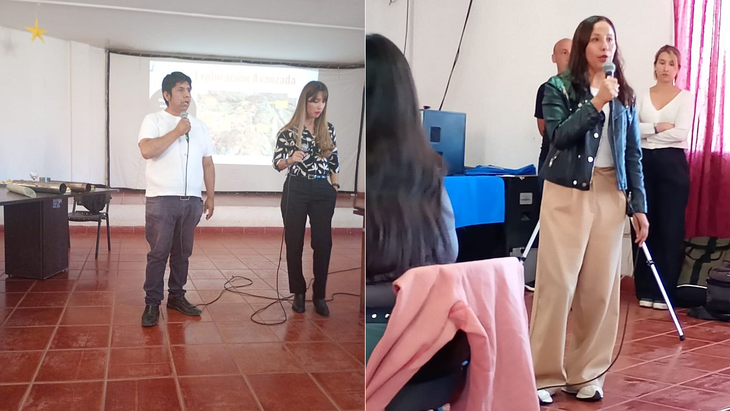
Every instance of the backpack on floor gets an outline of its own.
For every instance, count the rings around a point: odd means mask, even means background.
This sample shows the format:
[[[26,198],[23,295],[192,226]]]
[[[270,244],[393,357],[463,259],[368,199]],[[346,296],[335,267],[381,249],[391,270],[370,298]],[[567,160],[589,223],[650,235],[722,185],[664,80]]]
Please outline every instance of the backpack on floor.
[[[710,269],[707,281],[707,299],[704,306],[690,309],[688,313],[692,317],[709,320],[725,321],[726,322],[730,321],[730,261],[724,261],[721,266]]]
[[[707,281],[707,300],[705,307],[708,311],[723,314],[730,315],[730,261],[724,261],[721,266],[710,269]]]
[[[720,267],[726,259],[730,259],[730,239],[719,239],[715,237],[697,237],[685,241],[685,255],[675,295],[675,305],[679,307],[697,307],[705,305],[707,298],[707,282],[711,268]]]

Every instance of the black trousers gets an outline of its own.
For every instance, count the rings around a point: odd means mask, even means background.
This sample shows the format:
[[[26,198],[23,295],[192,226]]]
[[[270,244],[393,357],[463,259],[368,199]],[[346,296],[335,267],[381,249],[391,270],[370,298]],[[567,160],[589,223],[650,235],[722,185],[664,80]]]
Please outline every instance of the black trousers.
[[[648,211],[647,215],[650,225],[647,244],[668,296],[672,299],[676,288],[684,255],[683,245],[685,229],[685,211],[689,195],[689,169],[684,150],[675,148],[665,148],[663,149],[644,150],[642,163],[647,197]],[[634,260],[639,253],[634,279],[637,298],[659,301],[663,299],[650,268],[647,264],[643,252],[633,243]],[[632,239],[636,237],[632,226]]]
[[[289,176],[284,184],[281,207],[284,224],[289,284],[290,293],[306,293],[306,283],[303,275],[302,260],[306,221],[308,216],[311,228],[311,246],[313,250],[313,270],[314,274],[313,293],[313,299],[323,299],[326,295],[326,285],[332,245],[331,224],[335,206],[337,192],[327,179],[318,179],[310,180],[301,177]]]

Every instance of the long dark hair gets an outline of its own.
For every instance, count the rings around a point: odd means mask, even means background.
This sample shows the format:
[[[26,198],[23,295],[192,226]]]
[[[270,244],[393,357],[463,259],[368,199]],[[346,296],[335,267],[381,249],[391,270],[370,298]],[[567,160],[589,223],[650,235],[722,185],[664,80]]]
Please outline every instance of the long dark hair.
[[[586,58],[586,48],[590,40],[593,30],[594,25],[601,21],[607,22],[611,27],[615,35],[614,39],[616,46],[613,61],[616,67],[614,76],[617,80],[619,84],[619,90],[618,99],[625,105],[633,105],[635,101],[635,97],[633,89],[629,86],[625,78],[623,70],[623,62],[616,37],[617,37],[615,27],[611,20],[603,16],[592,16],[582,21],[576,29],[572,41],[572,48],[570,57],[568,74],[575,90],[589,90],[591,79],[588,78],[588,64]]]
[[[440,244],[444,244],[448,236],[442,214],[442,202],[441,198],[445,168],[443,160],[429,145],[421,121],[414,84],[408,64],[400,50],[389,40],[381,35],[367,35],[366,42],[366,175],[367,180],[366,201],[366,245],[367,249],[366,266],[368,281],[396,278],[412,267],[438,263],[438,249]]]

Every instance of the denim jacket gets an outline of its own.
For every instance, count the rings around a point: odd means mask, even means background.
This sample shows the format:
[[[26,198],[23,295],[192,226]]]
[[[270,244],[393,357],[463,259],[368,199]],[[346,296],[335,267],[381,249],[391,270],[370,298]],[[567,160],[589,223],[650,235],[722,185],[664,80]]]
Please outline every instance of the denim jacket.
[[[545,131],[550,141],[551,146],[546,163],[541,171],[542,176],[548,181],[562,186],[589,191],[593,174],[594,162],[597,153],[606,116],[602,111],[598,111],[591,102],[593,97],[589,90],[575,90],[567,74],[561,74],[550,79],[547,83],[543,100],[543,113],[545,121]],[[608,141],[611,145],[619,190],[625,191],[629,200],[626,210],[629,214],[629,206],[636,212],[646,213],[647,207],[641,160],[642,156],[640,141],[639,121],[635,105],[625,107],[616,98],[611,116],[614,125],[608,124]]]

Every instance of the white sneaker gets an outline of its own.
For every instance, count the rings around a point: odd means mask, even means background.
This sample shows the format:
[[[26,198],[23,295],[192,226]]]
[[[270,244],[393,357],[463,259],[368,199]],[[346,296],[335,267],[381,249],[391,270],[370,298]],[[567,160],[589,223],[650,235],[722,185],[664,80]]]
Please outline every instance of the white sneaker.
[[[551,395],[549,391],[547,390],[538,390],[537,393],[540,405],[548,405],[553,403],[553,400]]]
[[[645,308],[653,308],[653,304],[654,304],[652,300],[645,299],[641,299],[639,302],[639,306]]]
[[[603,397],[603,393],[602,388],[594,385],[589,385],[580,389],[577,393],[576,398],[579,400],[591,402],[594,401],[600,401]]]
[[[668,310],[668,305],[663,302],[653,302],[653,306],[652,304],[653,309],[660,310]]]
[[[579,389],[574,386],[570,385],[567,386],[560,389],[567,394],[573,395],[577,395],[577,394],[579,391]]]

